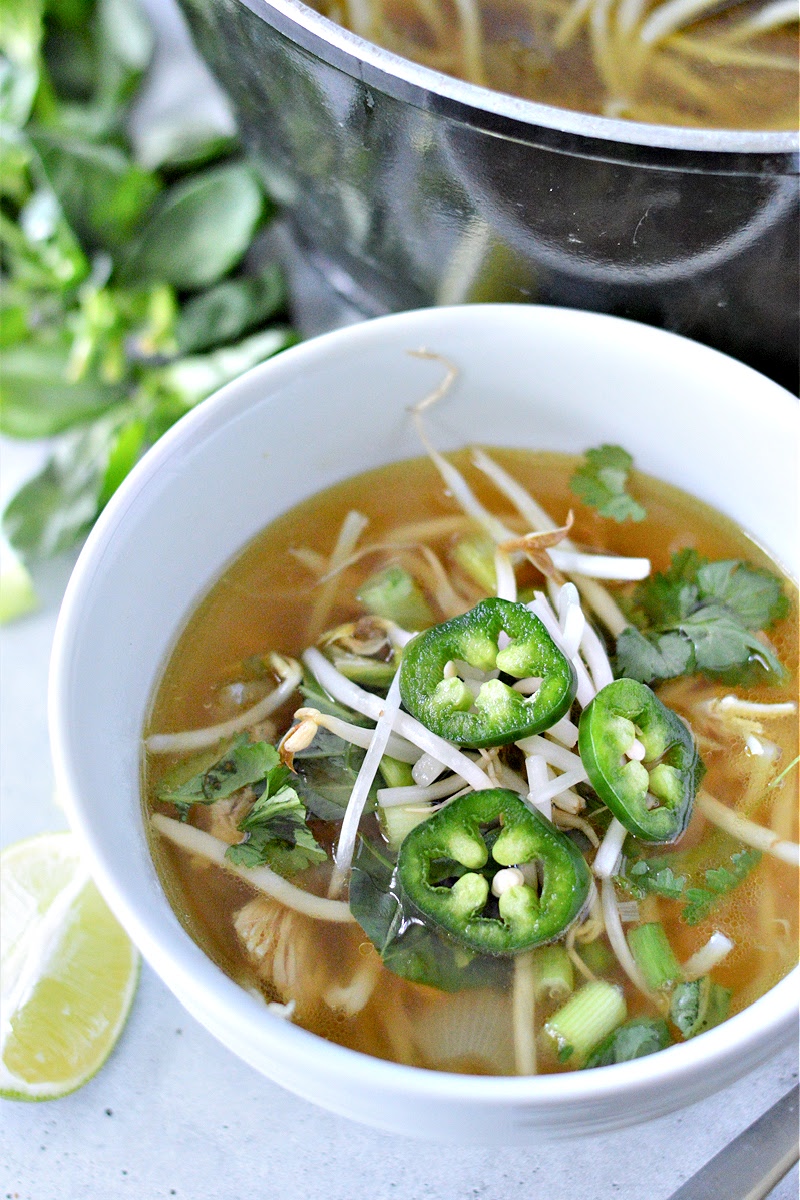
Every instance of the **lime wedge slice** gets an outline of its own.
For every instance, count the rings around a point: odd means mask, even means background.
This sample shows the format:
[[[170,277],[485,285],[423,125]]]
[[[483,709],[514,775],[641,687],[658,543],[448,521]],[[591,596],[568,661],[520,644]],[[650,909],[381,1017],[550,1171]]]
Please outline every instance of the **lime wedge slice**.
[[[82,863],[76,841],[68,832],[33,837],[6,848],[0,857],[0,1096],[8,1099],[37,1100],[56,1098],[75,1090],[95,1074],[111,1052],[128,1015],[138,981],[139,955],[105,904]]]

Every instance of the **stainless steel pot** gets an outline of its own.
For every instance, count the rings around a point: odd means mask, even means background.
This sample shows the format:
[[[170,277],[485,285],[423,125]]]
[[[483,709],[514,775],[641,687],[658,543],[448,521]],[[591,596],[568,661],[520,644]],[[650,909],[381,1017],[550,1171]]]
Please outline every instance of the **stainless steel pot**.
[[[404,60],[342,29],[295,0],[181,0],[201,51],[234,100],[246,140],[261,162],[272,191],[287,205],[298,242],[337,290],[366,314],[472,300],[532,300],[614,313],[668,328],[728,351],[796,389],[798,352],[798,152],[795,134],[697,130],[651,126],[554,109],[471,85]]]

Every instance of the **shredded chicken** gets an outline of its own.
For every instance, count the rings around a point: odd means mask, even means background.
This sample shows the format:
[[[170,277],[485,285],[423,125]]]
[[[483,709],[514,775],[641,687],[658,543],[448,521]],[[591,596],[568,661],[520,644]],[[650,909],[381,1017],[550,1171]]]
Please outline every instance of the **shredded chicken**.
[[[366,1006],[373,992],[380,970],[380,958],[371,946],[361,949],[356,941],[346,948],[346,954],[326,956],[319,953],[319,929],[313,919],[290,909],[267,897],[259,896],[248,902],[234,917],[234,927],[258,976],[284,1004],[294,1003],[299,1015],[307,1014],[322,1002],[331,1009],[353,1017]]]

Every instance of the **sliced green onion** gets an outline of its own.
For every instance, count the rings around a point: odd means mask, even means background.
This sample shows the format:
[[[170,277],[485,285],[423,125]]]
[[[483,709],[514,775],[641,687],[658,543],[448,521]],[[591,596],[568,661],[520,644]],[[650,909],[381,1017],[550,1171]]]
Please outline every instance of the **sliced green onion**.
[[[387,787],[392,788],[396,787],[413,786],[414,782],[410,764],[402,762],[385,754],[381,760],[379,769]]]
[[[575,949],[581,959],[593,974],[600,975],[607,973],[616,963],[616,958],[604,939],[598,938],[591,942],[576,945]]]
[[[560,945],[543,946],[535,952],[533,960],[534,965],[535,995],[537,1000],[544,998],[552,1000],[563,999],[574,990],[574,969],[573,964],[564,946]]]
[[[389,687],[396,671],[396,665],[390,662],[354,655],[348,655],[335,658],[335,664],[340,673],[349,679],[364,686],[385,689]]]
[[[430,816],[433,810],[431,805],[423,804],[410,804],[387,807],[379,807],[377,811],[380,828],[389,846],[393,851],[397,851],[408,833],[419,824]]]
[[[372,614],[392,621],[406,629],[420,630],[435,624],[435,617],[419,585],[410,573],[398,564],[392,564],[368,579],[359,590],[357,597],[361,604]]]
[[[732,991],[712,981],[708,975],[699,979],[678,984],[673,992],[670,1007],[670,1018],[687,1040],[719,1024],[727,1018],[729,1010]]]
[[[627,939],[635,961],[649,988],[654,991],[667,990],[683,979],[682,971],[670,945],[663,927],[658,921],[636,926],[628,932]]]
[[[590,1051],[627,1018],[627,1010],[622,990],[619,986],[599,980],[586,984],[576,992],[564,1006],[544,1024],[544,1033],[555,1045],[559,1062],[573,1061],[576,1066],[582,1065]]]
[[[495,544],[490,538],[477,534],[459,540],[452,551],[453,558],[462,571],[490,595],[494,595],[497,585],[495,563]]]

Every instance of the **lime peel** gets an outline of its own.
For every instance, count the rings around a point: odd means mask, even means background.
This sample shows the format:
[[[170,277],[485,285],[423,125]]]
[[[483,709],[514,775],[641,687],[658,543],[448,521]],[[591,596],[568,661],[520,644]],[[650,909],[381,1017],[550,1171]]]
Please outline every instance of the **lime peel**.
[[[0,965],[2,972],[0,999],[0,1097],[29,1101],[59,1098],[77,1089],[97,1072],[113,1049],[130,1010],[139,976],[139,955],[107,907],[82,863],[74,837],[67,832],[31,838],[8,847],[0,857],[0,907]]]

